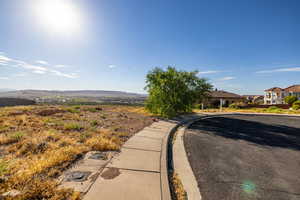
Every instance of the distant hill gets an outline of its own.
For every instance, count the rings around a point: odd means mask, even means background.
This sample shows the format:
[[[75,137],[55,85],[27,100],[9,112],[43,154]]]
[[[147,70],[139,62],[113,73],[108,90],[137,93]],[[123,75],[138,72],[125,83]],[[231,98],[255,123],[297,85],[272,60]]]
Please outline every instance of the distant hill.
[[[5,88],[0,88],[0,92],[4,92],[13,91],[17,91],[15,89]]]
[[[15,98],[1,98],[0,96],[0,107],[7,106],[11,106],[26,105],[34,105],[36,102],[32,100],[25,99]]]
[[[83,97],[100,98],[106,97],[104,98],[144,98],[147,96],[142,94],[124,92],[120,91],[116,91],[94,90],[77,90],[71,91],[41,90],[17,90],[15,91],[0,91],[0,97],[22,98],[31,99],[50,97],[64,97],[75,98],[75,97],[79,98]]]

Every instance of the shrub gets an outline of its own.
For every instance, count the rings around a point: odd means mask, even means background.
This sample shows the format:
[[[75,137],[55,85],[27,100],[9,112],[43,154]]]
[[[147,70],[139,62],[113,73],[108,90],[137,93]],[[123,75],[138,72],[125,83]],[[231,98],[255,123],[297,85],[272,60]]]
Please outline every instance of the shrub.
[[[74,130],[79,131],[83,129],[83,128],[80,124],[74,123],[68,123],[70,124],[65,124],[64,127],[65,130]]]
[[[298,98],[295,96],[286,96],[284,99],[285,102],[290,105],[293,105],[294,102],[297,101]]]
[[[92,150],[97,151],[117,150],[119,150],[120,146],[120,140],[117,138],[116,137],[108,138],[101,135],[100,136],[94,137],[87,140],[86,143]]]
[[[0,159],[0,177],[4,175],[5,175],[8,170],[8,162],[3,160],[4,159]]]
[[[77,105],[72,107],[74,107],[74,109],[78,110],[82,107],[81,106]]]
[[[271,110],[276,110],[281,109],[276,106],[270,106],[270,107],[266,109]]]
[[[7,135],[8,134],[4,135],[1,135],[0,138],[0,144],[7,145],[5,144],[10,144],[18,142],[23,138],[24,134],[23,132],[14,132],[16,133],[11,133]]]
[[[97,126],[99,124],[97,120],[92,120],[90,123],[91,126]]]
[[[16,132],[10,136],[13,140],[18,141],[19,141],[23,138],[24,134],[23,132]]]
[[[95,108],[87,108],[86,110],[90,112],[96,112],[99,111]]]
[[[270,106],[270,107],[265,110],[265,111],[270,112],[277,113],[281,113],[282,111],[283,110],[275,106]]]
[[[247,107],[246,106],[246,104],[242,102],[237,102],[239,103],[233,103],[229,105],[229,108],[235,109],[239,109]]]
[[[198,72],[197,71],[189,72],[183,71],[179,71],[172,67],[168,67],[165,71],[159,68],[156,68],[148,73],[146,79],[147,84],[145,88],[148,92],[149,96],[146,102],[146,109],[152,113],[160,115],[164,117],[173,117],[179,113],[186,112],[190,112],[192,109],[194,104],[206,98],[212,88],[212,85],[208,83],[206,79],[200,78],[197,76]]]
[[[294,111],[295,110],[299,110],[300,108],[300,100],[298,100],[294,102],[292,107]]]
[[[67,108],[66,110],[71,113],[80,113],[80,110],[75,108]]]

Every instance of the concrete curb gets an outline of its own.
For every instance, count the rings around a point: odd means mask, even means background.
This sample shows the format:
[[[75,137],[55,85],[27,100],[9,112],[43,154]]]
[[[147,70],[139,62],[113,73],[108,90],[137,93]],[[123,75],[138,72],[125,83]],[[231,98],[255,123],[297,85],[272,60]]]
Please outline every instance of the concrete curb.
[[[219,116],[220,115],[228,115],[237,114],[254,115],[266,115],[271,116],[269,115],[274,116],[283,116],[296,117],[300,117],[300,114],[288,114],[272,113],[264,113],[248,112],[210,112],[212,113],[208,112],[200,112],[197,114],[202,114],[210,116],[213,115]]]
[[[186,151],[185,150],[184,143],[183,139],[184,133],[187,127],[182,127],[178,129],[175,141],[173,145],[173,154],[177,156],[173,157],[174,168],[174,172],[178,174],[180,180],[183,185],[185,192],[186,190],[187,199],[192,200],[201,200],[202,198],[201,196],[199,187],[189,162]]]
[[[172,155],[172,146],[170,146],[171,140],[179,127],[187,124],[191,124],[199,120],[202,116],[198,114],[191,114],[193,115],[184,116],[180,119],[176,119],[178,120],[173,122],[176,124],[171,128],[169,132],[165,137],[163,141],[162,147],[161,160],[161,178],[162,200],[171,200],[172,198],[170,187],[169,174],[168,172],[171,167],[169,162],[169,158],[173,156],[169,154],[171,153]]]

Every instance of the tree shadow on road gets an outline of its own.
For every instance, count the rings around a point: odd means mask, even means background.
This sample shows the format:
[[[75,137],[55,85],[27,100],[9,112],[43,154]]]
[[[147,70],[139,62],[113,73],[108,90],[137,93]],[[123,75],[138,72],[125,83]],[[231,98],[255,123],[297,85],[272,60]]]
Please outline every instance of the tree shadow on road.
[[[247,120],[220,116],[221,117],[216,117],[204,119],[199,122],[194,124],[189,128],[190,130],[201,131],[201,133],[218,135],[227,138],[237,140],[243,140],[265,146],[287,148],[296,150],[300,150],[300,119],[295,122],[295,124],[299,123],[296,127],[294,127],[283,125],[273,125],[260,122],[251,121]]]

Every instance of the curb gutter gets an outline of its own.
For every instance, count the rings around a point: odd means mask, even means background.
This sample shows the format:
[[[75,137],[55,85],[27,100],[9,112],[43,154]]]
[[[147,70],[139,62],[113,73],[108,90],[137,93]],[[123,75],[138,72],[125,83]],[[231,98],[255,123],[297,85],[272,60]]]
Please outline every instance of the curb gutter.
[[[169,169],[173,169],[172,152],[172,145],[170,145],[172,141],[174,135],[177,131],[177,129],[181,126],[188,126],[196,121],[200,120],[204,115],[194,114],[192,115],[184,116],[180,119],[177,120],[179,121],[174,121],[175,125],[174,126],[165,137],[162,144],[161,163],[161,186],[162,192],[161,190],[162,196],[162,200],[172,200],[172,197],[170,187],[169,173]],[[196,199],[199,200],[201,199]]]

